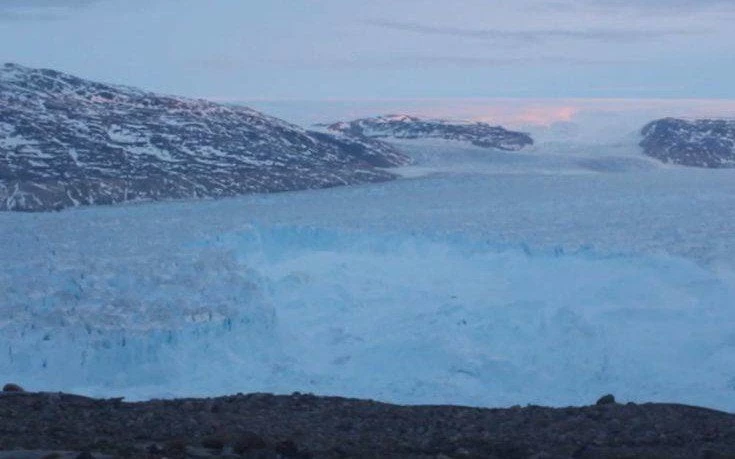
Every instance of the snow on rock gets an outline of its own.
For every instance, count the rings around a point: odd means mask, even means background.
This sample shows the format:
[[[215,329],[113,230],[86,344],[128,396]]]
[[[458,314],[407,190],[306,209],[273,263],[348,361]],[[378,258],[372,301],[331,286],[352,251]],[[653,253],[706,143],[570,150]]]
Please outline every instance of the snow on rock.
[[[465,122],[442,120],[431,120],[405,115],[388,115],[376,117],[360,119],[349,122],[338,122],[327,126],[328,131],[340,132],[353,138],[422,139],[440,139],[467,143],[480,147],[511,151],[517,151],[533,144],[532,138],[525,133],[510,131],[498,126],[491,126],[487,123],[477,122]]]
[[[378,140],[360,140],[308,131],[245,107],[225,106],[206,101],[159,95],[131,88],[92,82],[52,70],[27,68],[12,64],[6,64],[0,68],[0,210],[48,210],[80,205],[117,203],[131,201],[231,196],[235,194],[329,187],[337,185],[391,180],[396,176],[380,168],[407,164],[408,158]],[[211,151],[219,152],[214,159]]]
[[[640,144],[644,149],[645,154],[667,163],[696,167],[713,168],[735,168],[735,120],[723,120],[705,119],[693,121],[671,118],[667,118],[651,122],[642,129],[643,139]]]

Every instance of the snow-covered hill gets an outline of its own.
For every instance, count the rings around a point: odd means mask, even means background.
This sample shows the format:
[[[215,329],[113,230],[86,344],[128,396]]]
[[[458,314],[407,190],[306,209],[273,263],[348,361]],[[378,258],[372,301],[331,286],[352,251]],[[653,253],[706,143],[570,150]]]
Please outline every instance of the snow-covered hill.
[[[395,175],[378,168],[406,164],[409,159],[388,145],[373,139],[359,139],[308,131],[245,107],[225,106],[206,101],[159,95],[131,88],[92,82],[52,70],[27,68],[12,64],[6,64],[0,68],[0,210],[47,210],[79,205],[116,203],[128,201],[227,196],[251,192],[264,192],[329,187],[338,185],[391,180]]]
[[[443,120],[428,120],[406,115],[388,115],[379,117],[358,119],[350,122],[339,122],[327,126],[328,130],[345,134],[353,138],[368,137],[373,138],[414,139],[438,139],[462,142],[485,148],[491,148],[510,151],[517,151],[533,144],[532,138],[524,133],[511,131],[499,126],[493,126],[480,122],[458,122]]]
[[[712,168],[730,168],[735,167],[735,120],[729,120],[705,119],[693,121],[671,118],[665,118],[648,123],[641,132],[644,137],[640,145],[644,148],[645,154],[658,159],[664,162],[688,166]]]

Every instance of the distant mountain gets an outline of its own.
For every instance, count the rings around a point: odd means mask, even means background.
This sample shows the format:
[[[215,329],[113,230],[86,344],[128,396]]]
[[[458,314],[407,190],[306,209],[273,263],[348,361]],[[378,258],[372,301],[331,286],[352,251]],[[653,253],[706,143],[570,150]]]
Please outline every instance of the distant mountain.
[[[710,168],[730,168],[735,167],[735,120],[726,120],[706,119],[691,121],[672,118],[666,118],[651,122],[642,129],[643,139],[640,144],[643,148],[645,154],[664,162],[687,166]]]
[[[203,197],[212,198],[252,192],[272,192],[391,180],[395,175],[380,168],[407,164],[410,160],[389,145],[373,139],[364,139],[308,131],[244,107],[220,105],[207,101],[160,95],[127,87],[96,83],[52,70],[27,68],[12,64],[0,66],[0,210],[40,211],[82,205]]]
[[[499,149],[509,151],[517,151],[533,144],[533,140],[528,134],[506,130],[502,127],[479,122],[472,123],[441,120],[428,120],[406,115],[388,115],[379,117],[360,119],[349,122],[339,122],[327,126],[328,131],[342,133],[352,138],[358,138],[365,137],[382,139],[386,138],[403,139],[438,139],[465,142],[481,147]]]

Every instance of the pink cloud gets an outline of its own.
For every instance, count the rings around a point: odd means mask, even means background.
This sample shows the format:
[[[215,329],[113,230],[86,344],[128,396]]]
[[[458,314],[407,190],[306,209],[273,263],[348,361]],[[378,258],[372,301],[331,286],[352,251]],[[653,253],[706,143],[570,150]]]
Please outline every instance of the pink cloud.
[[[421,115],[468,119],[512,126],[533,125],[549,125],[559,122],[572,122],[592,116],[619,115],[628,115],[634,118],[681,117],[685,118],[714,117],[735,118],[735,100],[723,99],[450,99],[442,101],[425,102],[414,111]]]
[[[735,100],[727,99],[560,99],[454,98],[450,99],[415,99],[349,100],[345,99],[300,101],[255,100],[242,102],[266,112],[303,125],[352,119],[391,113],[402,113],[423,117],[478,121],[518,128],[534,125],[547,126],[560,122],[582,123],[594,119],[599,124],[604,124],[606,119],[635,128],[653,119],[664,117],[699,118],[709,117],[724,118],[735,118]]]

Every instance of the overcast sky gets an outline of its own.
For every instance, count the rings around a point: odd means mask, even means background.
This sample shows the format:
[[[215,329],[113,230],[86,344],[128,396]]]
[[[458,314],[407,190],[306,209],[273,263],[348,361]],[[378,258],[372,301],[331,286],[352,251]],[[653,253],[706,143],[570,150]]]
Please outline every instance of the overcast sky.
[[[31,66],[55,68],[92,79],[126,84],[163,92],[225,100],[283,99],[390,99],[413,98],[692,98],[735,99],[735,0],[0,0],[0,60]]]

